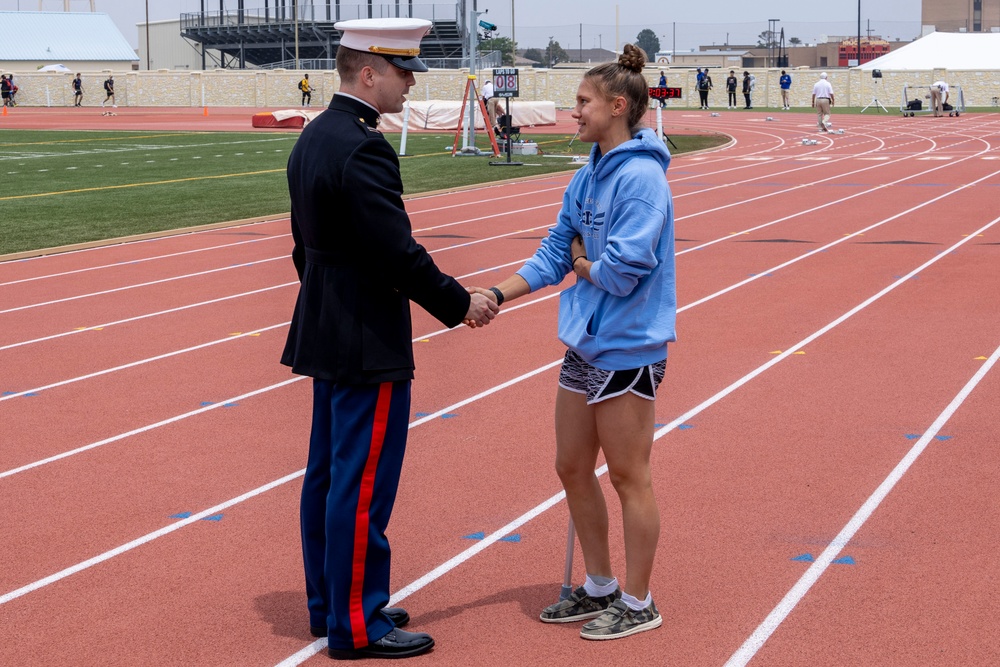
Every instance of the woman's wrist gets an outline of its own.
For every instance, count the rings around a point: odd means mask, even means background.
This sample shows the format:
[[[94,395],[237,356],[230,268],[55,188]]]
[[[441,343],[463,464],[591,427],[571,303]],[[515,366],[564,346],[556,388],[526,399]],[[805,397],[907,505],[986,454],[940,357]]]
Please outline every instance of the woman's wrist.
[[[497,306],[501,306],[505,299],[503,292],[502,292],[498,287],[494,286],[487,289],[492,292],[496,299]]]

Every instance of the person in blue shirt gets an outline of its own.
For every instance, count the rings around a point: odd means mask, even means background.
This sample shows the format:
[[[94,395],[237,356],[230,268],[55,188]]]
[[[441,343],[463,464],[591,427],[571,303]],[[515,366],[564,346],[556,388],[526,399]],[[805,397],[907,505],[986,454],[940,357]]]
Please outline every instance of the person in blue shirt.
[[[617,61],[590,69],[579,84],[574,112],[581,140],[593,143],[589,163],[576,172],[566,190],[557,221],[534,255],[513,275],[483,293],[495,296],[498,305],[549,285],[558,284],[572,271],[576,283],[561,293],[557,337],[568,347],[559,377],[556,404],[556,472],[562,482],[585,561],[586,581],[570,597],[541,611],[542,622],[562,623],[591,619],[580,632],[585,639],[612,639],[659,627],[663,621],[648,590],[661,523],[651,481],[650,456],[653,440],[656,390],[665,373],[668,342],[675,340],[676,303],[673,205],[665,174],[671,158],[662,140],[641,125],[648,102],[648,88],[642,74],[646,57],[642,50],[628,43]],[[610,479],[622,506],[627,577],[621,587],[613,574],[610,555],[608,508],[595,470],[599,453],[604,452]]]
[[[779,82],[782,99],[782,106],[783,110],[790,110],[790,103],[789,99],[791,82],[791,77],[787,74],[785,70],[782,70]]]
[[[658,87],[666,89],[667,85],[667,79],[664,71],[660,69],[660,74],[658,83]],[[666,106],[666,99],[661,97],[660,102],[660,107],[663,108]]]

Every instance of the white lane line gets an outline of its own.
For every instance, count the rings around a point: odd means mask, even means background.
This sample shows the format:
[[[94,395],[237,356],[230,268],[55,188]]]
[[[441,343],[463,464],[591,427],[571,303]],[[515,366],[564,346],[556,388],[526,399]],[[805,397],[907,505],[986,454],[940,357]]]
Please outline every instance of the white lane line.
[[[0,596],[1,605],[136,548],[190,524],[275,488],[304,475],[304,468],[241,495],[143,536],[118,547]],[[560,364],[560,359],[442,409],[432,414],[410,423],[408,429],[414,428],[463,406],[531,378]],[[224,405],[220,402],[183,415],[116,437],[115,440],[153,429],[191,415],[201,413]],[[241,396],[245,398],[292,384],[309,378],[300,376]],[[109,442],[103,441],[88,448]],[[1,479],[9,473],[0,473]],[[53,458],[64,458],[64,454]],[[238,400],[234,398],[226,402]]]
[[[77,274],[92,271],[164,259],[237,246],[279,239],[291,236],[290,232],[277,235],[206,247],[153,256],[121,261],[117,262],[48,274],[4,282],[0,282],[1,287],[51,278]]]
[[[152,238],[118,242],[109,239],[107,243],[103,245],[40,255],[17,260],[16,263],[37,262],[45,260],[60,259],[67,256],[85,253],[94,253],[141,244],[151,244],[176,239],[181,236],[194,236],[224,232],[230,232],[251,227],[281,222],[286,222],[290,219],[286,216],[258,222],[249,223],[222,228],[215,228],[192,231],[186,231],[182,228],[178,229],[175,234],[167,236],[159,236]],[[104,165],[94,165],[99,168]],[[4,262],[0,261],[0,267]]]
[[[1000,358],[1000,346],[954,398],[886,478],[851,518],[831,543],[809,567],[802,576],[745,642],[725,663],[725,667],[743,667],[753,658],[797,605],[805,596],[843,549],[854,537],[926,448]]]
[[[123,433],[68,451],[5,471],[0,472],[0,479],[8,477],[66,458],[116,442],[133,436],[142,434],[182,420],[220,408],[226,404],[236,402],[283,387],[290,384],[304,380],[305,376],[298,376],[288,380],[261,388],[206,406],[181,414]]]
[[[6,603],[72,575],[115,557],[212,515],[217,514],[226,509],[300,477],[304,474],[304,469],[274,481],[230,500],[171,524],[118,547],[25,586],[0,596],[0,606]]]
[[[52,340],[63,337],[101,329],[109,327],[178,312],[189,309],[219,303],[230,300],[258,294],[287,287],[296,286],[300,283],[295,281],[226,296],[204,301],[109,322],[71,330],[50,335],[0,346],[0,351]]]
[[[906,283],[909,278],[935,263],[995,224],[997,219],[930,260],[811,336],[746,376],[656,432],[653,439],[658,440],[673,428],[717,402],[733,391],[803,346],[814,340],[897,287]],[[167,527],[21,588],[0,597],[2,604],[142,545],[193,521],[212,514],[281,485],[304,474],[303,469],[180,522]],[[306,379],[301,376],[225,401],[209,406],[103,441],[27,466],[32,467],[135,434],[147,431],[191,415],[209,411],[230,402],[262,393]],[[495,387],[434,413],[411,424],[411,428],[467,404],[560,365],[561,358],[552,362]],[[484,545],[477,544],[450,560],[451,566],[446,568],[447,563],[432,571],[438,573],[432,577],[429,573],[392,597],[394,603],[433,581],[480,551]],[[520,526],[540,514],[560,500],[557,495],[510,523],[505,531],[497,531],[491,535],[494,542],[513,530],[510,526]],[[311,648],[317,647],[311,656],[325,647],[325,640],[319,640],[297,654],[302,655]],[[606,473],[608,467],[604,466],[597,471],[598,476]],[[0,473],[0,479],[21,470]]]
[[[94,372],[73,378],[22,391],[0,396],[0,402],[24,396],[30,393],[35,393],[127,369],[231,341],[247,337],[255,336],[261,333],[290,325],[290,321],[280,323],[259,328],[243,333],[181,349]],[[458,280],[489,272],[513,265],[523,263],[527,258],[459,276]],[[550,295],[536,299],[505,309],[505,313],[558,296],[558,291]],[[421,340],[431,338],[451,330],[443,329],[426,335]],[[297,285],[297,283],[287,283],[285,286]],[[79,333],[81,329],[66,333]],[[90,330],[104,327],[91,327]]]
[[[0,396],[0,402],[14,399],[30,393],[36,393],[116,372],[170,358],[176,356],[215,346],[224,343],[258,335],[271,330],[287,326],[291,322],[286,322],[269,326],[188,347],[101,370],[26,390],[11,393]]]
[[[924,176],[932,172],[957,165],[966,160],[972,160],[974,155],[949,164],[936,167],[884,184],[834,200],[822,204],[809,209],[802,210],[779,219],[743,230],[739,233],[745,233],[755,231],[838,204],[853,199],[867,195],[912,179]],[[772,195],[764,195],[760,197],[753,198],[676,218],[678,222],[711,212],[715,212],[735,206],[739,206]],[[695,250],[728,240],[734,236],[730,234],[689,249],[687,251]],[[833,179],[825,179],[803,186],[795,186],[789,190],[773,193],[777,194],[815,185]],[[940,197],[935,197],[909,210],[915,210],[920,207],[937,201]],[[991,178],[1000,172],[1000,170],[978,180],[973,183]],[[948,196],[969,186],[965,185],[943,195]]]
[[[141,283],[135,284],[79,295],[11,308],[4,310],[0,310],[0,314],[15,312],[92,297],[105,295],[184,279],[208,275],[220,272],[243,268],[269,262],[288,259],[286,254],[281,256],[246,262],[231,266],[222,267]]]
[[[820,337],[887,294],[906,283],[908,279],[947,256],[969,240],[970,236],[932,258],[904,277],[865,301],[783,353],[761,366],[655,432],[654,441],[658,440],[671,431],[721,400],[748,382],[806,345]],[[434,581],[470,558],[552,507],[566,495],[561,491],[482,540],[411,583],[390,597],[389,604],[394,606],[414,592]],[[275,667],[295,667],[327,647],[327,639],[321,638],[279,663]],[[595,474],[600,477],[607,473],[608,468],[606,464],[596,470]],[[1000,217],[983,227],[978,234],[988,229],[998,222]],[[991,357],[990,366],[1000,357],[1000,349]],[[843,544],[839,537],[833,543]],[[982,368],[979,373],[986,374]]]

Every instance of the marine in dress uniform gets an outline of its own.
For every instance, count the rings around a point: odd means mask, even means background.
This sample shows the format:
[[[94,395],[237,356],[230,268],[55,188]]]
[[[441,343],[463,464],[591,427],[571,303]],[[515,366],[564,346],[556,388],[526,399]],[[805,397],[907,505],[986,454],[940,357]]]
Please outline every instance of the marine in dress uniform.
[[[410,299],[419,304],[448,327],[470,319],[485,325],[497,309],[481,294],[470,295],[455,279],[442,273],[413,237],[401,196],[403,191],[397,155],[376,127],[380,112],[399,112],[415,71],[427,71],[418,57],[419,43],[431,22],[414,19],[362,19],[334,24],[343,34],[337,60],[339,70],[346,49],[375,54],[402,71],[378,75],[378,68],[364,67],[354,80],[342,72],[343,85],[326,110],[306,126],[291,153],[287,171],[291,202],[292,256],[301,284],[282,360],[294,373],[314,377],[312,430],[301,502],[301,525],[310,625],[314,635],[328,637],[331,658],[402,657],[423,653],[434,645],[429,635],[398,630],[409,618],[403,609],[385,609],[390,597],[390,549],[385,533],[395,499],[406,442],[410,409],[410,384],[414,373]],[[365,87],[364,76],[376,84]]]

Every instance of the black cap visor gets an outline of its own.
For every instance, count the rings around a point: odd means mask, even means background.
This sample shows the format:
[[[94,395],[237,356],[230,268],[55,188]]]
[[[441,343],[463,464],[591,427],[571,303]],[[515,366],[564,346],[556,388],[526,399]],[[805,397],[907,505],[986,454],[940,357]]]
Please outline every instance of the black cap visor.
[[[417,72],[428,72],[428,67],[416,56],[399,56],[385,55],[384,57],[391,63],[398,68],[406,71]]]

